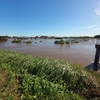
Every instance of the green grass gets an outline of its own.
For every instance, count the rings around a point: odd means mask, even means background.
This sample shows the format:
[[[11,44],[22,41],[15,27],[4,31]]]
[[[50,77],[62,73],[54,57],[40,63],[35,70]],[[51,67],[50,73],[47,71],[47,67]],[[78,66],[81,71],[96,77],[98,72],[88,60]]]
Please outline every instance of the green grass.
[[[4,50],[0,50],[0,95],[0,99],[3,100],[16,100],[24,100],[22,99],[29,100],[75,100],[90,99],[99,98],[100,88],[100,74],[92,71],[88,71],[79,66],[77,66],[73,65],[68,62],[67,61],[48,58],[37,57],[29,55],[11,51]],[[2,90],[1,88],[2,86]]]

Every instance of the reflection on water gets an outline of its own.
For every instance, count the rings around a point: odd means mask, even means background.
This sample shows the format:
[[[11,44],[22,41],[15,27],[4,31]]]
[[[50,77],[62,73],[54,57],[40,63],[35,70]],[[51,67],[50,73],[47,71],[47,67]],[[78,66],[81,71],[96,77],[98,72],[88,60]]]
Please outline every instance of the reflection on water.
[[[55,39],[35,39],[37,40],[33,39],[32,42],[33,40],[32,44],[27,44],[23,43],[21,44],[11,43],[12,39],[9,39],[8,41],[4,43],[0,43],[0,49],[15,50],[13,51],[23,52],[29,54],[35,55],[36,56],[51,57],[60,59],[64,59],[70,61],[70,62],[79,64],[84,66],[84,67],[89,64],[94,60],[95,50],[95,40],[89,40],[89,42],[83,42],[75,44],[68,45],[66,44],[62,45],[58,44],[54,44]]]

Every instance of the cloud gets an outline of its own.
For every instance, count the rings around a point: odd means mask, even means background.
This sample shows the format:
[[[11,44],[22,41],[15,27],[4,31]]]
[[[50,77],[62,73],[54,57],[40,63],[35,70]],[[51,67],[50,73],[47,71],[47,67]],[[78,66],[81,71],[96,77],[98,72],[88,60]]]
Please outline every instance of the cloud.
[[[95,28],[97,29],[93,29],[96,31],[100,30],[100,28]]]
[[[98,9],[95,10],[96,14],[100,16],[100,10]]]
[[[91,26],[86,27],[88,28],[93,28],[97,26],[98,25],[93,25]]]
[[[100,1],[97,9],[95,9],[95,13],[100,16]]]

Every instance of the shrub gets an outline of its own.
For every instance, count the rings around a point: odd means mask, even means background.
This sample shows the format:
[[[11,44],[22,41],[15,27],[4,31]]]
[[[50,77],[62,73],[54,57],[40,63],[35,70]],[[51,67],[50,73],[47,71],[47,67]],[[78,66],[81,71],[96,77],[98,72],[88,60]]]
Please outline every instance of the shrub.
[[[65,42],[66,44],[70,44],[70,40],[66,40]]]
[[[72,45],[74,43],[79,43],[79,41],[77,40],[71,40]]]
[[[22,41],[20,40],[13,40],[12,43],[22,43]]]
[[[4,36],[0,36],[0,42],[4,42],[8,40],[8,37]]]
[[[31,41],[26,41],[26,44],[31,44],[33,42]]]
[[[64,44],[64,40],[62,38],[60,41],[56,41],[53,43],[58,44]]]

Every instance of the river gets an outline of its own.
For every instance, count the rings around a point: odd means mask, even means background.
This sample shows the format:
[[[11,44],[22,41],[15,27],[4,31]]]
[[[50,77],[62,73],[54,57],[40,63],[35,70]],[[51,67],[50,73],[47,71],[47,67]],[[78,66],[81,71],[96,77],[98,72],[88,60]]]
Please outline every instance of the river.
[[[32,42],[33,40],[32,44],[28,44],[22,43],[21,44],[11,43],[12,39],[8,39],[8,41],[3,43],[0,43],[0,49],[7,50],[11,50],[19,52],[21,52],[37,56],[42,57],[48,57],[52,58],[63,59],[68,61],[72,63],[72,64],[76,64],[80,65],[84,67],[88,65],[94,61],[95,51],[96,50],[95,47],[95,42],[94,40],[90,40],[87,42],[76,43],[74,44],[68,45],[66,44],[62,45],[58,44],[54,44],[55,39],[35,39],[37,40],[33,39]]]

